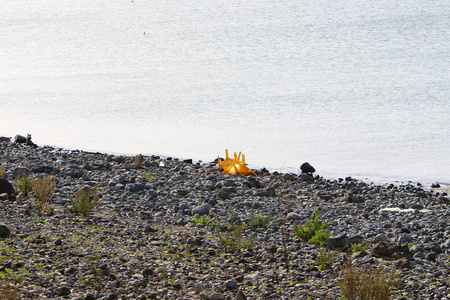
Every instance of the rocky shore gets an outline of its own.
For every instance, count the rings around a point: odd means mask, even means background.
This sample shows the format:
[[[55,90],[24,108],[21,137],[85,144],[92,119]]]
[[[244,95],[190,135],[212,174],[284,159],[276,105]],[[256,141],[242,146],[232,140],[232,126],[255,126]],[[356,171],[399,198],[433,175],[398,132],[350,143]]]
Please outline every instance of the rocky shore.
[[[183,161],[168,157],[144,156],[140,167],[135,167],[135,157],[67,150],[45,146],[33,146],[0,139],[0,161],[8,181],[16,185],[15,174],[28,174],[31,179],[50,173],[56,180],[56,191],[50,199],[51,211],[44,213],[32,193],[27,196],[17,193],[15,200],[4,196],[0,202],[0,291],[0,299],[273,299],[339,299],[344,295],[341,286],[345,268],[364,267],[367,272],[393,274],[394,283],[390,299],[450,299],[450,226],[450,200],[446,193],[431,191],[416,184],[394,185],[375,185],[348,178],[330,181],[317,175],[269,173],[266,169],[255,170],[257,176],[227,176],[212,162]],[[325,247],[303,240],[294,234],[294,225],[306,222],[317,208],[320,220],[328,224],[329,237]],[[85,186],[98,187],[99,202],[87,216],[73,213],[72,202],[76,193]]]

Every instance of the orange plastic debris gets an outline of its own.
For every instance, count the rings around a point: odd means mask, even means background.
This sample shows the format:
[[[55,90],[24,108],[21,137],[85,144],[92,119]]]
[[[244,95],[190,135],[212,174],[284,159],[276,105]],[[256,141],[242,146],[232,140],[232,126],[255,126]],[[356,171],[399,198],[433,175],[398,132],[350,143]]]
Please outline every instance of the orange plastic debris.
[[[224,170],[225,173],[229,175],[231,174],[246,175],[256,175],[253,171],[246,166],[245,161],[245,155],[243,155],[240,151],[238,156],[235,152],[234,155],[234,159],[229,157],[228,149],[225,150],[226,154],[226,158],[222,161],[219,156],[218,159],[218,166],[219,168]],[[242,161],[241,159],[242,156]]]

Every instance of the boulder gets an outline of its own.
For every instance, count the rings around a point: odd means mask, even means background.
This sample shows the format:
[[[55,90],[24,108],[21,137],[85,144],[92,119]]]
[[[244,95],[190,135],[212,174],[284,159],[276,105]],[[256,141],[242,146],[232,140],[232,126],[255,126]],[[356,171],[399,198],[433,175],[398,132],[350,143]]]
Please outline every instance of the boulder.
[[[25,137],[21,135],[16,135],[14,139],[14,142],[17,143],[26,143],[27,140],[26,137]]]
[[[342,250],[346,249],[351,246],[351,242],[349,238],[344,234],[342,235],[336,236],[332,236],[328,238],[327,237],[326,244],[327,248],[332,249],[342,249]]]
[[[19,179],[24,176],[30,176],[31,170],[25,167],[23,167],[19,166],[19,167],[14,168],[13,173],[13,178],[15,179]]]
[[[11,234],[10,230],[6,225],[2,224],[0,224],[0,238],[7,238],[11,236]]]
[[[193,209],[192,210],[192,215],[197,215],[195,214],[201,215],[205,215],[209,214],[211,207],[209,204],[205,204],[198,206]]]
[[[0,194],[6,193],[8,196],[9,200],[14,201],[16,198],[16,194],[14,189],[12,185],[6,178],[2,178],[1,180],[0,178]]]
[[[303,163],[300,167],[300,168],[302,172],[303,173],[307,173],[305,174],[312,173],[316,172],[315,168],[307,162]]]

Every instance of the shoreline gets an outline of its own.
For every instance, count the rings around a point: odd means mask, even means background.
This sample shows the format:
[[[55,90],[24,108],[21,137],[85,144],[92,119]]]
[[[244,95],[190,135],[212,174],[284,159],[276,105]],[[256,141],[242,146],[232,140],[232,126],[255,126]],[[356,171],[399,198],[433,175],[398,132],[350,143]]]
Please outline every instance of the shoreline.
[[[373,175],[345,174],[341,172],[339,175],[325,170],[320,170],[315,174],[319,174],[324,178],[328,180],[338,180],[350,177],[359,181],[362,181],[368,184],[383,185],[393,184],[397,186],[402,185],[416,185],[429,190],[434,190],[440,192],[447,190],[447,194],[450,194],[450,183],[442,182],[439,180],[406,180],[387,176]],[[134,156],[139,153],[123,152],[119,152],[97,149],[91,149],[73,148],[61,146],[49,145],[39,145],[39,147],[47,147],[66,150],[64,151],[82,151],[88,153],[98,153],[130,157]],[[261,169],[266,169],[271,173],[275,172],[283,174],[294,174],[299,175],[301,172],[298,166],[296,167],[287,167],[284,171],[282,166],[280,169],[273,167],[264,166],[256,163],[252,163],[248,164],[250,168]],[[140,153],[146,157],[157,156],[164,158],[169,157],[180,160],[192,159],[191,157],[175,156],[171,155],[150,153]],[[210,162],[203,159],[198,159],[197,162],[204,163],[208,163]],[[13,141],[15,137],[10,137],[0,136],[0,138],[7,138]],[[436,184],[441,185],[443,188],[434,188]],[[225,153],[220,153],[221,158]],[[302,162],[300,160],[298,164],[299,166]],[[214,156],[211,161],[217,158]]]
[[[43,213],[32,193],[27,197],[18,194],[18,201],[0,200],[1,222],[12,232],[9,238],[0,238],[0,247],[6,255],[0,256],[0,288],[8,284],[23,299],[309,299],[336,299],[343,294],[338,284],[347,263],[385,272],[395,272],[400,284],[393,287],[392,299],[432,299],[441,292],[440,300],[447,296],[450,256],[450,198],[445,194],[428,191],[417,185],[372,184],[349,178],[334,180],[314,176],[256,170],[257,176],[227,176],[213,163],[199,163],[158,156],[145,156],[139,169],[134,164],[135,157],[44,146],[35,148],[20,144],[0,141],[0,162],[9,181],[14,183],[13,174],[20,168],[28,169],[30,178],[51,175],[56,179],[56,192],[50,199],[51,212]],[[323,247],[304,240],[294,234],[294,224],[300,225],[309,220],[316,208],[320,219],[327,223],[331,237]],[[86,186],[99,186],[99,202],[86,217],[73,213],[71,201],[79,190]],[[348,248],[355,242],[361,249],[353,252]]]

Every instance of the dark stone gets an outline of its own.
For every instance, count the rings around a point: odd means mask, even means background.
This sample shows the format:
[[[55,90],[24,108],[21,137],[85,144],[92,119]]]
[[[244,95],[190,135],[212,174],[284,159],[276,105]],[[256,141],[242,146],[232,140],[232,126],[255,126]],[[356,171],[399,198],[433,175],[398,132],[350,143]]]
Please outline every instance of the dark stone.
[[[186,189],[178,189],[176,192],[177,194],[181,196],[185,196],[189,194],[190,191]]]
[[[193,160],[191,159],[186,159],[182,161],[185,163],[192,164],[193,162]]]
[[[225,286],[226,288],[231,290],[236,289],[238,288],[236,287],[238,287],[236,282],[233,280],[228,280],[225,284]]]
[[[301,174],[299,177],[299,181],[302,182],[312,182],[314,181],[314,177],[309,174]]]
[[[95,296],[89,293],[87,293],[84,298],[84,300],[95,300]]]
[[[230,199],[230,194],[228,192],[221,190],[216,194],[216,197],[223,200],[228,199]]]
[[[11,236],[11,234],[10,230],[6,225],[2,224],[0,224],[0,238],[7,238]]]
[[[0,136],[0,142],[10,142],[11,140],[11,138],[9,137]]]
[[[58,292],[60,296],[66,296],[70,295],[71,291],[68,287],[64,286],[58,289],[60,290]]]
[[[303,174],[304,173],[312,173],[316,172],[315,168],[307,162],[303,163],[300,167],[300,168]]]
[[[410,207],[412,208],[410,209],[421,210],[424,208],[423,205],[417,204],[415,204]]]
[[[154,275],[154,271],[152,269],[148,268],[144,268],[142,272],[142,275],[145,277],[149,277]]]
[[[430,252],[425,255],[425,259],[426,259],[430,261],[435,261],[437,259],[438,255],[436,252]]]
[[[257,179],[253,177],[249,177],[247,181],[247,182],[243,183],[249,187],[263,188],[262,187],[262,186],[261,182],[257,180]]]
[[[12,185],[6,178],[2,178],[1,180],[0,178],[0,194],[6,193],[11,201],[14,201],[16,198],[16,194],[14,189]]]
[[[31,169],[31,172],[36,173],[42,173],[51,174],[53,171],[53,167],[51,166],[42,165],[44,166],[39,166]]]
[[[332,249],[345,249],[352,245],[351,244],[350,239],[344,234],[345,235],[336,236],[332,236],[328,238],[327,238],[326,242],[327,248]]]

